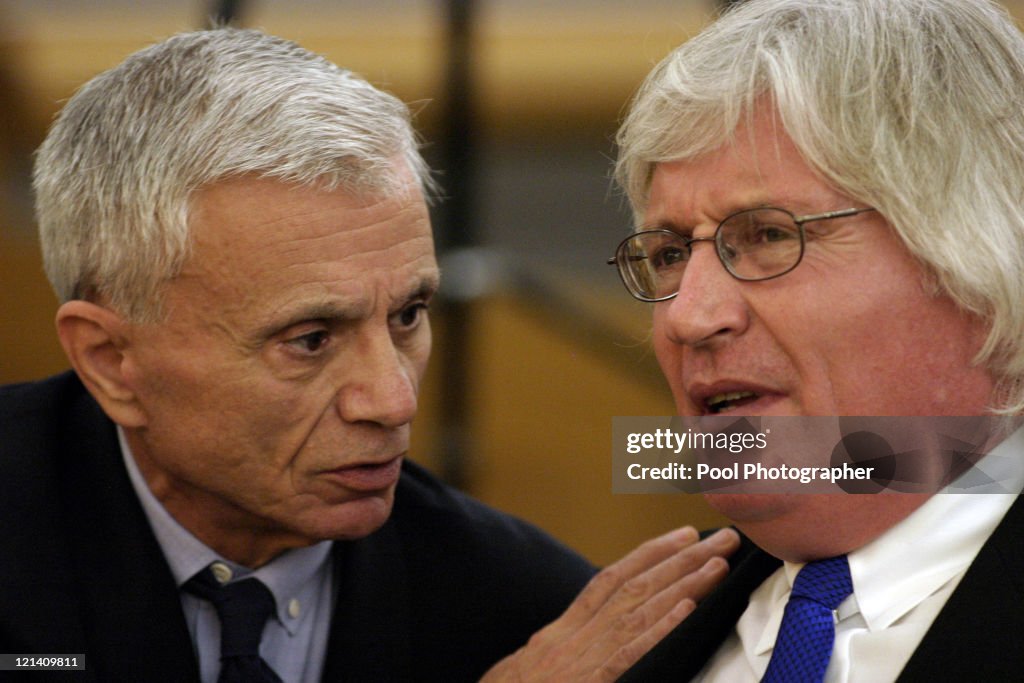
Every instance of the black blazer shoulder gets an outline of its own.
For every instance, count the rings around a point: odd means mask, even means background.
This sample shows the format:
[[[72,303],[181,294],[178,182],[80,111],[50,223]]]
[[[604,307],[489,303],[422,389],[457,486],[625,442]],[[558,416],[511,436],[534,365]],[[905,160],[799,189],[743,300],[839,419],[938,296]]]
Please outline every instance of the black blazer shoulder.
[[[86,671],[72,674],[34,674],[39,680],[192,682],[199,679],[174,580],[133,490],[118,449],[115,429],[72,372],[36,383],[0,388],[0,516],[10,529],[0,554],[0,650],[10,653],[85,653]]]
[[[71,372],[43,382],[0,388],[0,519],[5,520],[5,539],[0,551],[0,652],[85,652],[88,670],[75,681],[197,681],[196,667],[174,580],[122,465],[114,427]],[[489,508],[442,483],[409,461],[403,467],[393,512],[385,526],[362,540],[335,543],[336,601],[325,668],[324,681],[470,681],[525,642],[530,635],[561,613],[595,571],[590,564],[531,525]]]

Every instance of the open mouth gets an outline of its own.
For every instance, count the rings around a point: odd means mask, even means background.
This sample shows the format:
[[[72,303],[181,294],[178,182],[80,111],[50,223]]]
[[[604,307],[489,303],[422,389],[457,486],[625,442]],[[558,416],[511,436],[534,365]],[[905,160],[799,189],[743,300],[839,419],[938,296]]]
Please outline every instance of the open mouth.
[[[385,489],[395,484],[400,476],[403,456],[399,455],[387,461],[373,464],[352,465],[339,468],[324,473],[325,477],[351,490],[364,491],[377,491]]]
[[[758,400],[760,397],[757,393],[750,391],[735,391],[717,394],[705,399],[704,404],[705,408],[709,414],[718,414],[733,410]]]

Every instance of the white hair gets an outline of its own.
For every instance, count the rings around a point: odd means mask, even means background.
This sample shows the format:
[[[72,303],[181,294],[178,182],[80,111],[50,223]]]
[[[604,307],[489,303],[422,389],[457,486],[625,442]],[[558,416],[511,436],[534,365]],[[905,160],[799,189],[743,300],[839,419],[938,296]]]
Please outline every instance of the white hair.
[[[177,35],[128,57],[123,63],[86,83],[63,108],[37,154],[34,179],[38,223],[46,271],[60,301],[101,296],[116,310],[135,322],[160,318],[160,287],[178,273],[189,251],[189,200],[197,189],[227,177],[250,174],[296,184],[340,188],[359,194],[400,192],[406,185],[401,176],[406,165],[426,191],[433,189],[430,173],[419,152],[407,107],[399,100],[294,43],[255,31],[224,28]]]
[[[724,145],[759,103],[768,102],[807,163],[845,195],[879,209],[909,250],[928,268],[931,282],[965,311],[986,321],[991,331],[976,361],[985,365],[1001,383],[997,409],[1007,412],[1024,411],[1024,39],[1004,9],[989,0],[748,0],[663,59],[644,82],[619,133],[616,174],[639,220],[645,209],[653,170],[656,163],[696,157]]]

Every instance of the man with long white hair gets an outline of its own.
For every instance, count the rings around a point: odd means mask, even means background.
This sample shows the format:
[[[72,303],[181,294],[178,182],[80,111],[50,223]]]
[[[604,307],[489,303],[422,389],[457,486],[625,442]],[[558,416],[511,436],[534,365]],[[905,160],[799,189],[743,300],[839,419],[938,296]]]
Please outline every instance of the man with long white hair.
[[[653,343],[680,415],[968,416],[1024,413],[1024,39],[1004,9],[986,0],[749,0],[732,10],[658,64],[637,94],[619,135],[618,177],[634,208],[637,230],[620,245],[615,261],[631,294],[653,304]],[[1024,508],[1014,495],[931,495],[927,492],[871,495],[707,495],[708,500],[747,536],[728,579],[691,616],[632,670],[627,680],[785,681],[1012,680],[1024,669],[1022,599]],[[1024,449],[1019,431],[992,449],[986,458],[1021,461]]]

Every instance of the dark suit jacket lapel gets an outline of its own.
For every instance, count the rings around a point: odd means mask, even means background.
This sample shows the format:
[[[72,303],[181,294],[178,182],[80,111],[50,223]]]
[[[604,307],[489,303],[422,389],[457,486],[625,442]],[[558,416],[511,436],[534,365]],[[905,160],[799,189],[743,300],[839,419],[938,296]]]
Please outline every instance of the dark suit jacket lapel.
[[[1024,546],[1024,501],[1018,499],[981,550],[899,677],[900,682],[949,680],[974,680],[982,678],[993,681],[1018,680],[1024,670]]]
[[[757,548],[744,537],[743,543],[730,562],[732,567],[729,575],[715,591],[701,602],[697,610],[631,669],[620,681],[688,681],[698,673],[727,637],[746,608],[750,594],[773,572],[781,565],[780,561]]]
[[[408,645],[413,641],[409,631],[412,623],[409,608],[412,603],[407,572],[408,568],[397,528],[393,520],[367,538],[352,542],[336,542],[334,548],[337,594],[322,681],[333,683],[339,681],[405,681],[416,680],[415,672],[429,669],[430,661],[415,661]]]
[[[174,579],[151,530],[122,463],[114,428],[91,399],[83,395],[72,408],[64,441],[65,493],[73,553],[82,584],[79,588],[89,646],[86,655],[87,668],[97,673],[101,680],[182,683],[198,680],[197,666]]]

